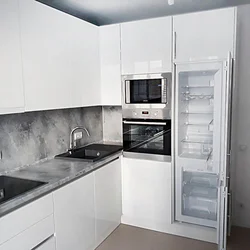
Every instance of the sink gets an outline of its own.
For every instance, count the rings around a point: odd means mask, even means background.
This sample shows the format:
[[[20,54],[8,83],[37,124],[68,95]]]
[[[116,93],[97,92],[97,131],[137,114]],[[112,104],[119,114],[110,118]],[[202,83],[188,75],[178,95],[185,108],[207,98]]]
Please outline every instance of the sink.
[[[3,203],[27,192],[37,188],[47,183],[44,182],[41,182],[37,181],[22,179],[14,177],[6,176],[0,176],[0,204],[2,204]]]
[[[56,156],[55,158],[70,159],[76,159],[88,162],[94,162],[99,160],[103,158],[121,150],[122,150],[122,147],[117,145],[101,144],[92,144],[87,146],[70,151],[67,152]]]

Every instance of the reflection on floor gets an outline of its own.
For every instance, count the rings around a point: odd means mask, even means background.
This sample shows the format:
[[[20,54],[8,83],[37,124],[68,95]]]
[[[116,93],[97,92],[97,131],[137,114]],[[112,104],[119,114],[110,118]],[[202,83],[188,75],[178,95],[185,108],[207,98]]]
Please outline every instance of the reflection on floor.
[[[227,250],[250,250],[250,229],[248,228],[232,227],[231,235],[232,236],[228,237],[228,243]]]
[[[95,250],[217,250],[218,246],[214,244],[199,241],[190,239],[167,234],[157,232],[125,225],[121,225]],[[228,245],[227,250],[250,250],[250,229],[246,229],[237,227],[233,227],[231,235],[228,239]]]
[[[157,232],[139,228],[124,225],[120,225],[96,250],[217,250],[217,245],[203,242],[195,240],[185,238],[171,235]]]

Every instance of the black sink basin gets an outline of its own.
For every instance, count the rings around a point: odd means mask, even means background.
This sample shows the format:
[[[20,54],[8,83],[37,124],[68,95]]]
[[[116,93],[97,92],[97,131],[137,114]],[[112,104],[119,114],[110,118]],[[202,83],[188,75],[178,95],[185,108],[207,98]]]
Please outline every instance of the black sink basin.
[[[46,184],[47,183],[42,182],[29,180],[17,178],[6,176],[0,176],[0,204],[1,204],[20,195]]]
[[[67,152],[56,156],[56,158],[76,159],[89,162],[94,162],[101,159],[105,157],[121,150],[123,148],[122,147],[117,145],[99,144],[92,144],[81,148],[70,151]]]

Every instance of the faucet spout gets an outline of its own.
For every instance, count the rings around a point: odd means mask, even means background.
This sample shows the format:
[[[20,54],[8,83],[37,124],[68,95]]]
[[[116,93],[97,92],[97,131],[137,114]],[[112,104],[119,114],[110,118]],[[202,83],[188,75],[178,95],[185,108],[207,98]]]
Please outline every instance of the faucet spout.
[[[74,143],[75,143],[74,136],[75,131],[80,130],[85,131],[88,137],[90,136],[90,134],[88,130],[84,127],[76,126],[78,127],[73,128],[71,131],[70,136],[70,140],[69,151],[72,151],[73,150],[75,146]]]

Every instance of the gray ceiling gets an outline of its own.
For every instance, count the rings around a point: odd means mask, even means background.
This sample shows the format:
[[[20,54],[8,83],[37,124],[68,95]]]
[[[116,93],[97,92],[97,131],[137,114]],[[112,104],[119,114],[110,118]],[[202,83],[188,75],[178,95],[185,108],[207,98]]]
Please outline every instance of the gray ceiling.
[[[192,12],[238,5],[250,3],[250,0],[175,0],[175,5],[168,5],[168,0],[38,0],[38,1],[72,15],[97,25],[103,25],[150,18]]]

